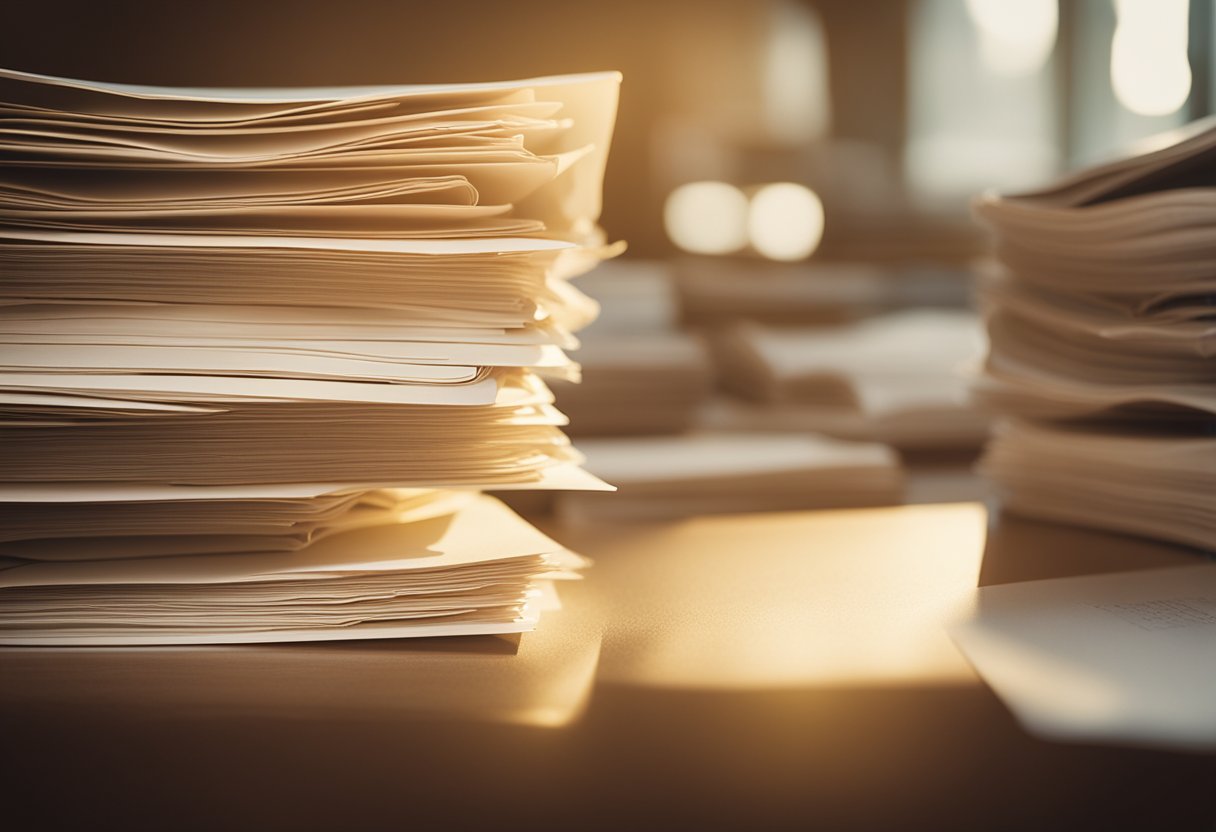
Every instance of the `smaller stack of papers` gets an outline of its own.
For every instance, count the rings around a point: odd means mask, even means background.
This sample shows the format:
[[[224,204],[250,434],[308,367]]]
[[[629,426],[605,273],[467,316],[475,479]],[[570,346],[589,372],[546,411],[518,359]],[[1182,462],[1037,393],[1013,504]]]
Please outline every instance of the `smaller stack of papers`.
[[[667,264],[649,261],[619,259],[604,262],[578,280],[578,287],[600,303],[601,315],[580,336],[581,384],[556,379],[552,385],[559,408],[571,418],[571,436],[670,434],[689,430],[713,386],[712,364],[704,340],[678,328],[677,300]]]
[[[1216,270],[1212,242],[1216,226],[1216,126],[1211,121],[1191,126],[1155,144],[1159,149],[1085,171],[1042,191],[1007,197],[989,196],[979,201],[976,212],[997,231],[997,268],[982,287],[991,347],[977,393],[1011,422],[996,435],[983,467],[1003,490],[1007,504],[1024,512],[1212,548],[1216,546],[1216,506],[1211,475],[1216,469],[1212,427],[1216,420]]]
[[[658,520],[703,514],[853,507],[895,504],[903,499],[903,471],[892,450],[881,445],[849,442],[808,436],[726,433],[702,433],[676,437],[619,438],[589,439],[580,442],[588,470],[615,483],[620,491],[611,495],[563,493],[557,497],[556,513],[566,521]]]
[[[745,401],[720,403],[706,413],[706,423],[721,428],[816,431],[843,438],[886,442],[904,449],[977,449],[987,435],[987,419],[972,406],[963,370],[982,353],[983,337],[979,322],[970,313],[921,309],[889,315],[839,327],[783,329],[743,323],[724,330],[715,341],[715,354],[724,386]]]
[[[582,380],[578,384],[557,380],[552,383],[558,406],[570,418],[572,427],[568,432],[577,436],[681,433],[691,428],[703,404],[708,400],[713,388],[713,374],[707,348],[698,337],[677,331],[624,335],[598,335],[584,339],[579,352]]]

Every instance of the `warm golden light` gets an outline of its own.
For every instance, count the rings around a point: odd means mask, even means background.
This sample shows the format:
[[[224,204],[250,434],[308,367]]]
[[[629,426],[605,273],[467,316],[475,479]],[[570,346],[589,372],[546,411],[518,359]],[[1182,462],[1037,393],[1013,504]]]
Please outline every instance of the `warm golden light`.
[[[813,253],[822,239],[825,218],[822,202],[811,189],[795,183],[776,183],[760,187],[752,197],[747,228],[752,247],[760,254],[770,259],[788,261],[801,260]]]
[[[1112,42],[1111,59],[1111,83],[1118,101],[1130,111],[1143,116],[1165,116],[1181,108],[1190,94],[1192,75],[1187,56],[1189,0],[1116,0],[1117,24]]]
[[[966,7],[980,37],[980,53],[985,67],[997,75],[1012,76],[1033,74],[1044,66],[1054,48],[1058,27],[1058,11],[1057,0],[1021,0],[1015,3],[1004,0],[966,0]]]
[[[685,184],[672,191],[665,204],[664,219],[667,234],[675,245],[687,252],[701,254],[728,254],[739,250],[747,244],[748,199],[737,187],[723,182],[704,181]]]
[[[949,638],[944,625],[957,619],[974,593],[985,540],[986,513],[980,504],[962,504],[692,519],[678,524],[609,531],[598,525],[583,533],[595,536],[596,580],[606,586],[630,586],[623,606],[616,607],[612,635],[600,658],[600,681],[667,688],[748,689],[830,685],[933,684],[968,682],[975,676]]]
[[[768,135],[780,141],[795,143],[810,141],[827,133],[830,120],[830,89],[828,81],[827,42],[819,16],[811,6],[787,0],[773,5],[768,44],[764,53],[763,78],[763,116]]]

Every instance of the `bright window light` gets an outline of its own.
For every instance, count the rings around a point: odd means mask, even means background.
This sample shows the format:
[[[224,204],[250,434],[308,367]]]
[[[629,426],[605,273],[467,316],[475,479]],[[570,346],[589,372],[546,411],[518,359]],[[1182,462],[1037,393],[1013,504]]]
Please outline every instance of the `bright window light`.
[[[1184,105],[1190,93],[1192,77],[1187,55],[1189,0],[1115,0],[1117,23],[1112,42],[1111,59],[1111,83],[1116,97],[1123,106],[1134,113],[1146,116],[1161,116],[1176,112]]]
[[[667,198],[664,211],[665,226],[668,236],[676,246],[685,251],[698,254],[728,254],[741,250],[747,243],[748,200],[741,190],[725,182],[703,181],[685,184],[672,191]]]
[[[826,38],[818,15],[810,5],[794,0],[783,0],[773,5],[767,47],[764,51],[762,100],[764,121],[769,135],[775,139],[792,144],[810,141],[828,133],[830,117],[830,97]]]
[[[812,190],[796,183],[776,183],[760,187],[752,196],[747,228],[752,247],[761,255],[774,260],[792,261],[806,258],[818,247],[824,231],[824,212],[822,202]]]
[[[980,53],[984,66],[997,75],[1014,76],[1034,74],[1045,65],[1055,45],[1058,28],[1058,0],[966,0],[966,7],[980,37]]]

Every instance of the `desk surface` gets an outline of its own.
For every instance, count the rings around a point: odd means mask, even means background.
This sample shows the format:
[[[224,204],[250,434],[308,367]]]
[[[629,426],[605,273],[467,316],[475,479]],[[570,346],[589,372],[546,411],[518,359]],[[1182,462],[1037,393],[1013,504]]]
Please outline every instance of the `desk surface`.
[[[598,562],[584,582],[563,588],[564,608],[520,640],[492,638],[236,648],[1,650],[0,697],[5,817],[41,817],[43,824],[8,828],[100,828],[120,818],[128,828],[410,829],[421,818],[469,827],[700,828],[1076,828],[1092,824],[1211,829],[1216,823],[1216,758],[1151,751],[1052,744],[1029,738],[954,650],[941,628],[975,584],[1193,563],[1196,555],[1173,547],[1008,517],[989,524],[979,504],[711,518],[652,526],[548,530]]]

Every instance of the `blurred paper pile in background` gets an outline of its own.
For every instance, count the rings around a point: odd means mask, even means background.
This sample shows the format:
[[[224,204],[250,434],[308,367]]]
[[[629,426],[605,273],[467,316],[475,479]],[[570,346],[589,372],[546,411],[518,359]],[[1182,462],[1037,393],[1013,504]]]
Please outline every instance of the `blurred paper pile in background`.
[[[983,290],[992,349],[979,390],[992,407],[1008,415],[986,456],[982,468],[998,483],[1006,505],[1029,514],[1151,536],[1207,548],[1216,540],[1216,309],[1216,126],[1209,121],[1164,139],[1165,147],[1077,174],[1044,191],[981,200],[976,211],[997,230],[999,267]]]
[[[988,421],[969,401],[967,373],[983,354],[983,330],[968,304],[966,282],[955,273],[900,274],[872,266],[847,264],[805,265],[688,257],[670,263],[623,259],[606,263],[577,283],[601,303],[602,317],[580,335],[583,383],[555,386],[559,408],[572,415],[588,469],[619,487],[614,495],[555,494],[544,506],[529,497],[528,509],[552,508],[565,521],[657,519],[708,513],[832,508],[973,497],[983,488],[967,472],[987,434]],[[939,305],[906,310],[911,296]],[[918,474],[909,480],[905,457],[913,457]]]

